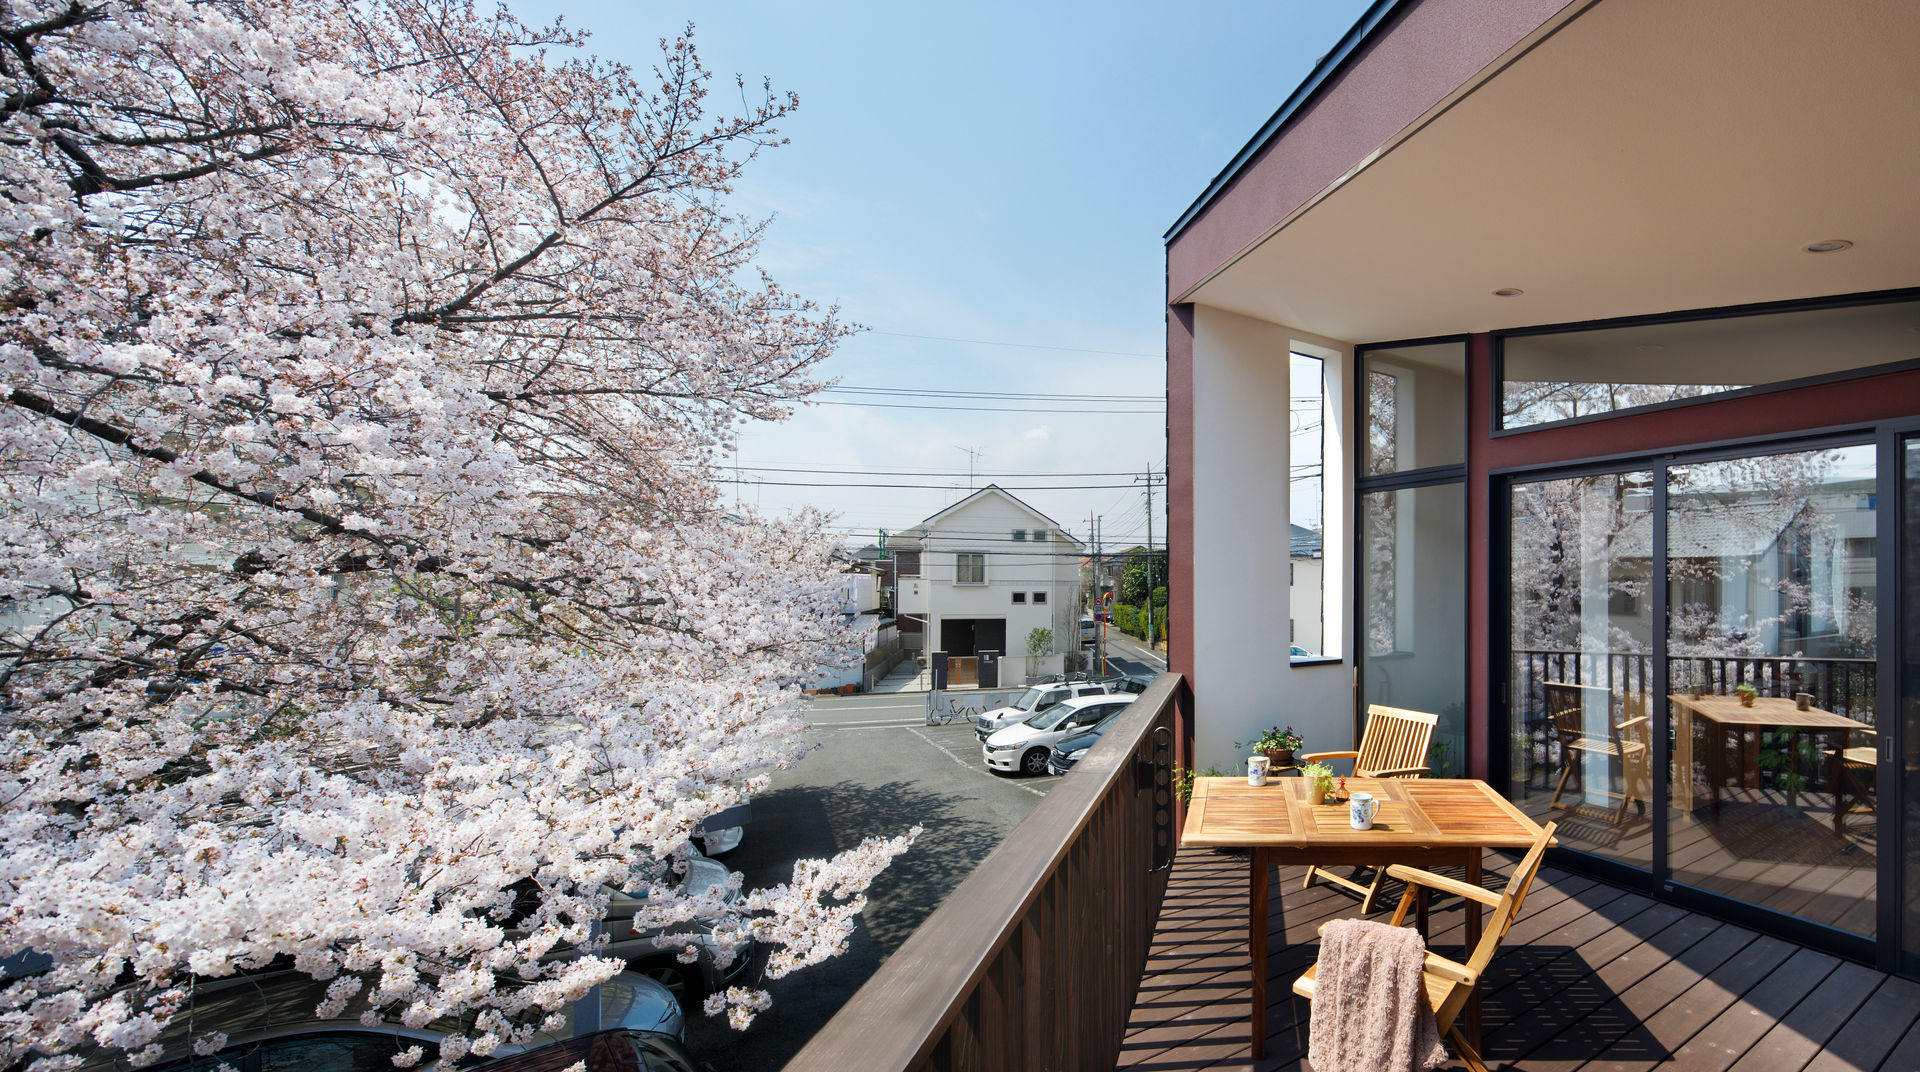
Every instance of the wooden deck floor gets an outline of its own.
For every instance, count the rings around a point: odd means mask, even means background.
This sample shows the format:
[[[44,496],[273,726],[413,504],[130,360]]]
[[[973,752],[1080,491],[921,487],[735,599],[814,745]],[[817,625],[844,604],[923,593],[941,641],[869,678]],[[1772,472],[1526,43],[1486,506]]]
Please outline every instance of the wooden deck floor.
[[[1920,1067],[1920,984],[1548,867],[1543,873],[1484,985],[1485,1052],[1492,1067],[1538,1072],[1846,1072],[1913,1072]],[[1306,1002],[1291,995],[1291,982],[1313,961],[1319,924],[1358,912],[1358,899],[1324,884],[1302,891],[1300,868],[1281,868],[1273,889],[1267,1020],[1268,1059],[1251,1062],[1247,1034],[1246,857],[1186,849],[1178,857],[1118,1067],[1133,1070],[1307,1069]],[[1430,946],[1458,952],[1462,915],[1456,900],[1435,904]],[[1498,886],[1511,861],[1489,853],[1486,885]]]

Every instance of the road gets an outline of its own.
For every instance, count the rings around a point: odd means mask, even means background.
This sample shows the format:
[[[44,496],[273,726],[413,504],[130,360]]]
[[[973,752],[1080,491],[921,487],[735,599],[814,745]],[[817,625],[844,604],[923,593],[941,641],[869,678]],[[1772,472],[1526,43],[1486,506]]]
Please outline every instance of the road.
[[[756,798],[743,843],[723,861],[744,875],[749,888],[790,881],[795,860],[828,856],[858,844],[864,836],[894,836],[919,823],[925,829],[915,845],[873,883],[867,906],[844,954],[781,979],[760,979],[775,1001],[745,1033],[697,1013],[689,1017],[688,1042],[695,1055],[720,1072],[759,1072],[781,1068],[921,922],[1042,798],[1057,779],[1006,777],[985,770],[976,738],[969,723],[924,726],[924,696],[917,694],[820,698],[810,714],[812,751],[790,770],[776,773],[771,790]]]
[[[1154,674],[1166,671],[1168,667],[1165,656],[1157,652],[1149,651],[1143,642],[1122,633],[1110,627],[1107,633],[1108,663],[1122,673],[1128,674],[1139,673]]]

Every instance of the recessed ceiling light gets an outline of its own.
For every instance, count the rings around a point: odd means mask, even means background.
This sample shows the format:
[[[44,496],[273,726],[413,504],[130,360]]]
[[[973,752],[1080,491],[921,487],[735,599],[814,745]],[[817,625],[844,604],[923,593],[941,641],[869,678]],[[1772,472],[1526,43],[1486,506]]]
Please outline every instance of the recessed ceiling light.
[[[1654,352],[1664,350],[1663,344],[1652,342],[1644,342],[1635,345],[1636,350],[1647,352]]]
[[[1524,292],[1521,288],[1506,287],[1492,291],[1493,296],[1508,297],[1521,296]]]
[[[1852,247],[1854,242],[1847,240],[1834,239],[1814,242],[1804,246],[1805,252],[1816,253],[1829,253],[1843,251]]]

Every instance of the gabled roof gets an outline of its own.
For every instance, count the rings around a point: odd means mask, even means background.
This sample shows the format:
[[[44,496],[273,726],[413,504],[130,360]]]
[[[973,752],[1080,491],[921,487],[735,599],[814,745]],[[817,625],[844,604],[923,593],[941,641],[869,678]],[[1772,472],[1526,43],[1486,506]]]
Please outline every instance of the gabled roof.
[[[1022,510],[1046,523],[1047,527],[1057,532],[1065,539],[1077,545],[1082,543],[1056,522],[1027,503],[996,485],[989,484],[920,522],[913,530],[924,533],[946,517],[990,494],[999,496]]]
[[[1290,523],[1289,527],[1290,543],[1290,557],[1320,558],[1323,553],[1322,533]]]

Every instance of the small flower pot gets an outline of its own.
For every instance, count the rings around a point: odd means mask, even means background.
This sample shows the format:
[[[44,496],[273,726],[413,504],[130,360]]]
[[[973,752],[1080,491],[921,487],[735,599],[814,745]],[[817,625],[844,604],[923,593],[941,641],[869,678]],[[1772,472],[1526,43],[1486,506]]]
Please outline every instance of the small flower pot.
[[[1755,698],[1755,694],[1743,692],[1738,694],[1738,697],[1740,706],[1749,708],[1754,706]]]
[[[1328,794],[1331,790],[1331,786],[1316,781],[1308,790],[1309,803],[1316,806],[1325,803]]]
[[[1294,766],[1294,749],[1287,748],[1283,749],[1266,749],[1265,754],[1269,759],[1272,770],[1276,771]]]

